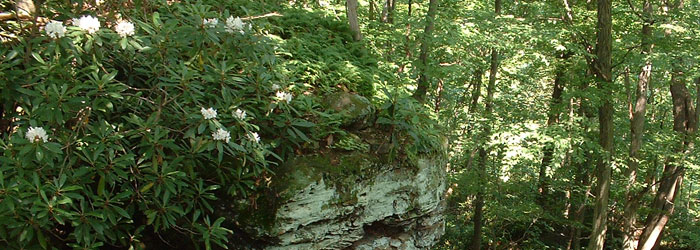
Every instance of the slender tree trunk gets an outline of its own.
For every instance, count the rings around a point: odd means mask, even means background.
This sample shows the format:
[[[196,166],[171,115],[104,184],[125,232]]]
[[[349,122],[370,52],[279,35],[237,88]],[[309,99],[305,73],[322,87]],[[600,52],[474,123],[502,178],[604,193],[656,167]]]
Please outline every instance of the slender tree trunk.
[[[384,0],[384,2],[380,18],[381,22],[387,22],[388,20],[388,14],[390,2],[392,0]]]
[[[484,192],[486,183],[479,183],[474,206],[474,233],[473,235],[471,249],[476,250],[481,249],[481,242],[483,223]],[[485,107],[484,114],[488,116],[492,115],[493,109],[493,98],[495,89],[496,77],[499,63],[498,52],[493,48],[491,56],[491,61],[489,77],[489,82],[487,88],[487,95],[485,99]],[[488,119],[482,135],[480,136],[481,142],[478,147],[478,162],[479,166],[477,170],[479,180],[485,180],[487,172],[486,170],[489,151],[485,146],[488,142],[491,132],[491,119]]]
[[[387,0],[384,2],[384,6],[383,8],[381,17],[381,21],[385,23],[393,23],[393,13],[395,2],[395,0]]]
[[[594,213],[592,229],[588,246],[588,250],[602,250],[604,246],[607,227],[608,200],[611,181],[611,157],[613,153],[613,118],[614,108],[611,101],[612,95],[610,86],[612,83],[612,65],[611,61],[612,39],[612,33],[611,0],[598,0],[597,13],[598,11],[597,33],[596,54],[597,58],[594,64],[596,68],[595,72],[597,77],[598,88],[603,93],[602,100],[603,102],[598,111],[599,115],[599,143],[604,152],[601,152],[596,165],[596,174],[597,182],[595,190],[596,199],[594,209]]]
[[[697,111],[697,107],[698,109],[700,106],[700,77],[696,77],[698,78],[695,78],[696,89],[696,117],[696,121],[700,121],[700,112]]]
[[[477,69],[473,72],[472,85],[474,86],[471,95],[471,102],[467,111],[471,114],[473,113],[477,106],[479,98],[481,94],[481,87],[483,75],[483,71],[479,69]]]
[[[584,152],[585,161],[578,164],[577,171],[575,178],[575,184],[581,187],[586,187],[582,189],[584,190],[578,189],[572,193],[572,199],[571,206],[573,211],[570,218],[573,223],[570,227],[569,246],[567,249],[573,249],[577,250],[581,249],[581,241],[582,233],[581,226],[584,222],[587,196],[587,193],[590,192],[590,174],[587,170],[588,166],[591,162],[589,159],[593,157],[589,151]]]
[[[493,48],[491,53],[489,77],[489,80],[487,88],[487,95],[485,101],[485,115],[491,116],[493,111],[493,98],[495,90],[496,80],[499,64],[499,54],[497,49]],[[481,249],[481,242],[483,222],[483,216],[476,218],[476,214],[483,215],[483,205],[485,185],[483,185],[479,185],[476,197],[476,201],[481,201],[481,204],[476,204],[474,213],[475,215],[474,228],[474,232],[471,249],[476,250]],[[487,157],[489,152],[485,145],[488,144],[488,139],[491,133],[492,120],[487,118],[487,123],[484,129],[484,134],[480,137],[484,140],[479,146],[479,162],[480,166],[477,170],[479,173],[479,180],[486,180]],[[500,0],[495,0],[495,14],[499,16],[501,8],[501,4]],[[478,219],[481,221],[476,221]]]
[[[481,89],[483,74],[483,70],[477,69],[473,72],[472,85],[474,86],[472,91],[471,100],[468,110],[469,119],[464,129],[467,132],[463,131],[462,134],[469,138],[470,138],[472,134],[472,121],[471,117],[476,114],[477,110],[478,101],[480,97],[481,93]],[[471,169],[474,157],[477,152],[478,148],[471,151],[468,156],[466,164],[466,169]]]
[[[564,85],[563,85],[562,81],[564,70],[559,68],[555,76],[553,88],[546,127],[551,128],[555,124],[559,122],[559,111],[557,111],[557,107],[562,104],[562,94]],[[541,204],[544,205],[544,201],[547,199],[548,193],[548,178],[546,172],[553,159],[553,155],[554,147],[553,143],[549,142],[544,146],[543,155],[540,166],[538,179],[539,179],[538,189],[541,195]]]
[[[362,36],[361,31],[359,25],[357,10],[358,6],[358,1],[356,0],[346,0],[346,10],[347,16],[349,23],[350,28],[353,34],[353,40],[358,41],[362,40]]]
[[[369,19],[372,21],[374,21],[375,15],[375,4],[374,0],[369,0]]]
[[[389,9],[388,13],[387,18],[388,23],[393,23],[394,21],[394,12],[395,8],[396,0],[389,0]]]
[[[471,247],[470,249],[475,250],[481,250],[481,240],[483,224],[483,218],[484,196],[482,189],[480,188],[476,195],[474,202],[474,215],[473,219],[474,227],[474,231],[472,236]],[[484,150],[484,157],[486,156],[486,152]],[[480,151],[479,153],[480,157],[482,154]],[[481,159],[484,160],[486,159]],[[484,177],[479,177],[482,178]]]
[[[440,106],[442,98],[443,90],[443,81],[441,80],[438,81],[437,92],[437,96],[436,96],[434,109],[435,113],[439,113],[440,111]]]
[[[637,231],[636,226],[636,217],[639,204],[638,195],[635,191],[634,187],[637,181],[637,174],[640,158],[638,154],[641,147],[645,124],[648,88],[652,71],[652,65],[650,61],[647,61],[640,71],[636,92],[636,100],[634,103],[630,127],[631,139],[629,153],[628,168],[625,173],[628,178],[626,188],[626,195],[623,218],[623,248],[626,250],[635,250],[637,243],[635,235]],[[650,41],[652,34],[651,20],[653,13],[653,8],[651,0],[645,0],[643,10],[645,21],[642,27],[642,52],[645,56],[651,54],[651,46]]]
[[[430,0],[429,5],[429,9],[426,18],[426,24],[421,43],[421,52],[419,58],[420,64],[420,73],[418,81],[418,85],[416,90],[413,95],[414,98],[420,102],[424,102],[430,84],[427,73],[428,67],[428,56],[431,42],[432,38],[432,32],[434,28],[434,21],[436,14],[439,0]]]
[[[472,83],[473,89],[471,95],[471,101],[468,107],[468,112],[467,112],[469,116],[467,124],[464,129],[467,130],[461,133],[470,137],[472,133],[473,123],[471,118],[476,112],[478,103],[481,93],[481,88],[483,75],[483,71],[477,68],[473,73],[472,79]],[[477,152],[474,150],[472,154],[470,154],[467,163],[467,169],[471,166],[473,155]]]
[[[648,250],[653,248],[659,244],[664,228],[674,211],[674,202],[681,186],[685,169],[680,162],[682,159],[675,158],[667,160],[661,178],[659,187],[652,204],[652,209],[646,220],[644,229],[640,237],[637,250]],[[683,156],[693,147],[693,141],[691,137],[697,128],[697,115],[692,100],[685,83],[682,72],[675,70],[672,76],[670,89],[673,102],[673,109],[674,123],[673,130],[681,135],[682,141],[679,146],[675,151],[679,153]]]
[[[573,210],[571,217],[572,225],[570,226],[569,243],[567,249],[573,249],[577,250],[581,249],[582,229],[584,222],[586,207],[586,201],[591,188],[591,173],[589,172],[590,166],[594,161],[594,157],[591,151],[583,149],[583,161],[576,164],[576,173],[574,177],[573,185],[577,187],[572,193],[572,197],[571,206]],[[578,110],[578,115],[586,120],[581,125],[585,135],[590,134],[590,127],[589,125],[595,116],[589,103],[583,98],[581,98]],[[582,91],[588,88],[587,83],[580,87]],[[589,138],[584,139],[589,141]]]

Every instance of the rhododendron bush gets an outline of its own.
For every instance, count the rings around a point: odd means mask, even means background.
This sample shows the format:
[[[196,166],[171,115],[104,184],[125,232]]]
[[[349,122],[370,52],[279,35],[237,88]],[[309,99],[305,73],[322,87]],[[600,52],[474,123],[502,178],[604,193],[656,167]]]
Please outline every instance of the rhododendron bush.
[[[0,79],[3,83],[0,128],[0,225],[0,244],[25,249],[60,247],[144,247],[144,241],[159,241],[164,238],[172,244],[186,244],[209,248],[215,243],[223,247],[230,232],[224,225],[232,222],[214,215],[217,197],[225,196],[246,199],[252,191],[264,185],[277,163],[303,145],[312,144],[329,133],[327,128],[337,125],[334,115],[323,113],[310,89],[293,81],[280,66],[275,44],[265,36],[267,31],[238,8],[215,8],[204,4],[177,3],[143,6],[126,6],[116,9],[122,11],[132,8],[136,11],[105,14],[103,7],[86,5],[73,14],[57,10],[76,9],[76,5],[64,6],[65,2],[49,1],[38,7],[43,18],[26,22],[15,32],[16,38],[5,41],[0,49]],[[318,123],[323,123],[326,129],[318,130]]]

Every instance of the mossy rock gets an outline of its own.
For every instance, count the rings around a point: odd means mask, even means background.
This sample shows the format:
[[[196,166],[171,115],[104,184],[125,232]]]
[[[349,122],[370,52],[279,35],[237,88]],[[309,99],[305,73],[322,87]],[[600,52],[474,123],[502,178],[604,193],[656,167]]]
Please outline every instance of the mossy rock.
[[[323,99],[328,108],[334,110],[342,115],[342,123],[343,127],[353,130],[357,130],[369,127],[374,120],[375,108],[369,100],[361,95],[343,92],[338,93],[333,93],[328,95]]]
[[[346,152],[348,153],[335,152],[331,152],[324,154],[315,154],[298,156],[289,161],[279,168],[273,181],[274,188],[278,193],[282,199],[288,198],[300,190],[323,179],[330,185],[334,186],[338,191],[349,190],[355,182],[355,179],[367,179],[377,172],[376,166],[381,165],[386,161],[380,157],[357,151]]]

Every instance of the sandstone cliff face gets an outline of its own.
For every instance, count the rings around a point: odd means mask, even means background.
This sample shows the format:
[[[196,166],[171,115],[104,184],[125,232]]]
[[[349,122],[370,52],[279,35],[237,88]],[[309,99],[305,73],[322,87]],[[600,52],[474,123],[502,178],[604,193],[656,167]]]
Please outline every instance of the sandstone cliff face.
[[[259,197],[265,197],[255,204],[244,202],[230,207],[235,213],[231,215],[242,233],[247,235],[234,242],[234,249],[262,248],[267,249],[428,249],[437,242],[444,232],[443,202],[446,185],[445,174],[445,160],[438,154],[413,155],[401,154],[403,149],[392,148],[387,135],[368,127],[374,120],[374,106],[365,98],[355,94],[339,93],[326,97],[328,107],[342,115],[342,124],[348,131],[344,135],[328,139],[329,147],[314,154],[297,156],[272,170],[276,173],[270,180],[270,190]]]
[[[444,166],[440,160],[423,158],[418,160],[411,166],[374,162],[363,158],[365,154],[356,153],[338,157],[334,167],[334,159],[324,161],[324,157],[307,157],[295,160],[289,167],[291,171],[284,173],[287,177],[282,192],[287,198],[277,209],[272,227],[264,233],[271,243],[266,249],[426,249],[435,244],[444,231],[444,220],[442,213],[445,184]]]

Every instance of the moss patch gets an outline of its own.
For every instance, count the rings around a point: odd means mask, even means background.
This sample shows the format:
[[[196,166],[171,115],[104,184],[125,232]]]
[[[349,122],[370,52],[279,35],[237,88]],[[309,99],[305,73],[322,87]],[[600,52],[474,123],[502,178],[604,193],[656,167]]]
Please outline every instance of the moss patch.
[[[279,197],[283,200],[289,199],[299,191],[313,183],[320,181],[322,177],[327,185],[332,185],[342,196],[348,194],[355,183],[360,180],[368,180],[379,172],[378,168],[382,165],[386,164],[386,160],[379,156],[356,151],[348,152],[342,152],[333,151],[322,154],[315,154],[299,156],[288,162],[276,170],[277,174],[273,180],[273,189],[278,192]]]

